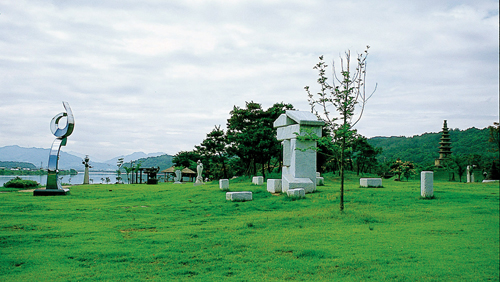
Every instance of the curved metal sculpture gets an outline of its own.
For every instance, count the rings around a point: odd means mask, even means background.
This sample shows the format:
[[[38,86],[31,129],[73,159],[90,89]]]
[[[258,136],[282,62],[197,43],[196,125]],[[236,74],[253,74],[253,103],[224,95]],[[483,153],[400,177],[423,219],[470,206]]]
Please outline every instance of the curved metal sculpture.
[[[58,114],[51,120],[50,128],[53,134],[57,137],[53,142],[49,156],[48,167],[47,183],[46,187],[45,192],[41,192],[44,190],[35,190],[34,195],[45,195],[66,194],[70,189],[63,189],[61,185],[60,181],[58,177],[58,165],[59,155],[61,147],[66,145],[67,141],[67,137],[71,135],[73,131],[75,122],[74,121],[74,117],[68,102],[62,101],[63,105],[66,111]],[[66,125],[63,129],[59,127],[59,121],[64,117],[66,117]]]

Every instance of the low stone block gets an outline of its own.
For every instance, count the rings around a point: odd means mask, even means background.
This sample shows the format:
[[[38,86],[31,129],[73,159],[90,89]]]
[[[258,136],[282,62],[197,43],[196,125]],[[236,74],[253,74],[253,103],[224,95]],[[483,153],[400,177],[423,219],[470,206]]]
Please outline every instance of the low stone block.
[[[280,179],[268,179],[267,182],[267,191],[271,193],[280,193],[282,190],[282,180]]]
[[[382,187],[382,179],[380,178],[360,178],[360,186],[363,187],[372,187],[376,188],[378,187]]]
[[[312,180],[308,178],[294,178],[290,175],[286,174],[282,174],[282,192],[285,192],[289,190],[289,189],[302,188],[304,189],[306,193],[312,193],[316,190],[316,186],[314,182],[310,181]]]
[[[254,178],[253,176],[252,182],[253,184],[258,185],[263,185],[264,181],[263,176],[255,176]]]
[[[324,186],[324,178],[322,177],[316,177],[316,186]]]
[[[305,190],[302,188],[297,188],[293,189],[289,189],[287,192],[287,196],[289,197],[296,198],[304,198],[305,196]]]
[[[229,190],[229,180],[227,179],[220,179],[219,182],[219,186],[221,190]]]
[[[316,177],[321,177],[320,172],[316,172]]]
[[[248,191],[243,191],[241,192],[227,192],[226,195],[226,200],[235,201],[251,201],[252,199],[252,192]]]
[[[433,172],[431,171],[422,171],[421,174],[421,196],[425,198],[432,198],[433,196]]]

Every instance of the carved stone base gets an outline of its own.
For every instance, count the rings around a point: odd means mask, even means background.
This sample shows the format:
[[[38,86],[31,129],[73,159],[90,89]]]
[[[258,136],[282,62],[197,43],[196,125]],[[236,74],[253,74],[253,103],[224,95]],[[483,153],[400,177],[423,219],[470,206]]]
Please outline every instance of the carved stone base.
[[[70,193],[70,189],[64,188],[62,189],[37,189],[33,191],[33,196],[51,196],[66,195]]]

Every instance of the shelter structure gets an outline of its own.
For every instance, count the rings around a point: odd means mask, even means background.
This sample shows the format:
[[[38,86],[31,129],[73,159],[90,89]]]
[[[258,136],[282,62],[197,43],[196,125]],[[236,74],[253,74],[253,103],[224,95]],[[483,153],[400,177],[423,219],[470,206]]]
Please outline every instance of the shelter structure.
[[[196,172],[188,168],[185,168],[181,170],[182,176],[182,181],[187,182],[194,182],[196,177]],[[175,166],[173,166],[169,168],[161,171],[161,173],[164,173],[165,177],[165,179],[169,179],[170,177],[168,176],[172,176],[172,180],[175,173]]]

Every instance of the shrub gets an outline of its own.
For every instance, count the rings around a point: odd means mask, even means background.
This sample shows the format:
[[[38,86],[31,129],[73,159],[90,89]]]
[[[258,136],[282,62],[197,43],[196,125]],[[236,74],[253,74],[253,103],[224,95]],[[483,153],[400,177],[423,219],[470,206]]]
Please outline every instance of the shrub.
[[[35,181],[31,180],[24,180],[18,177],[15,178],[3,184],[5,185],[2,185],[7,188],[34,188],[39,186],[39,183]]]

